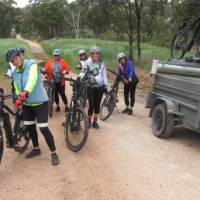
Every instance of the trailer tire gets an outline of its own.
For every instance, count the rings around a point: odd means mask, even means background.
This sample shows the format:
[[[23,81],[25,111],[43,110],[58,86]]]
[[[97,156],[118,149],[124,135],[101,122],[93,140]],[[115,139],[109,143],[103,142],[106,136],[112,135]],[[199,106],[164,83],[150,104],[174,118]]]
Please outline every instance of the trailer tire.
[[[157,137],[162,138],[166,138],[171,136],[173,132],[174,126],[174,119],[173,115],[169,114],[168,115],[167,109],[167,105],[165,103],[161,103],[156,106],[155,107],[152,114],[152,128],[153,134]]]

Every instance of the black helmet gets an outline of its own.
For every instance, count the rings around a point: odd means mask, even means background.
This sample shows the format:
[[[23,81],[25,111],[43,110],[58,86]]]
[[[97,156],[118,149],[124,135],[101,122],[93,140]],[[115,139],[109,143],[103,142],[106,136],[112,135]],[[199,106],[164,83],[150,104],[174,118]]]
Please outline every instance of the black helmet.
[[[20,54],[20,52],[18,48],[11,48],[9,49],[8,50],[6,56],[6,60],[7,62],[12,61],[15,56],[19,56]]]
[[[25,53],[25,49],[20,47],[16,49],[18,49],[20,52],[21,53],[25,54],[23,53]]]

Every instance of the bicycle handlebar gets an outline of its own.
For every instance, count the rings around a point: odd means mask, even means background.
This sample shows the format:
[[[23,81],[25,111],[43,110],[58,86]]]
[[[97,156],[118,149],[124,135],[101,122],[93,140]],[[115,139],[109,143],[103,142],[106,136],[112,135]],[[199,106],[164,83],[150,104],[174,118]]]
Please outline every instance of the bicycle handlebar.
[[[13,95],[5,95],[1,97],[4,99],[9,99],[13,97]]]
[[[117,76],[119,74],[113,70],[109,68],[107,68],[108,71]]]

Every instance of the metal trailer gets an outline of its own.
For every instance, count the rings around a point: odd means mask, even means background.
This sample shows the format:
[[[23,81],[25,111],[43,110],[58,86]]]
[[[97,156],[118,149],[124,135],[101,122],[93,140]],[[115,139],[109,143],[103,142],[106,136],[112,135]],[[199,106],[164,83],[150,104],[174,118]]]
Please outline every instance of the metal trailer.
[[[176,125],[181,125],[185,128],[200,132],[200,77],[195,77],[193,73],[192,76],[184,75],[180,75],[172,73],[165,73],[161,69],[162,73],[159,73],[159,65],[157,71],[153,76],[153,82],[151,90],[148,94],[146,104],[146,108],[150,109],[149,115],[152,119],[152,131],[155,136],[163,138],[171,136],[173,132]],[[198,66],[200,71],[200,64],[193,63],[177,62],[165,62],[159,61],[160,67],[165,68],[166,63],[169,68],[170,65],[176,66],[174,65],[186,67],[190,67],[192,72],[195,67],[195,71]]]

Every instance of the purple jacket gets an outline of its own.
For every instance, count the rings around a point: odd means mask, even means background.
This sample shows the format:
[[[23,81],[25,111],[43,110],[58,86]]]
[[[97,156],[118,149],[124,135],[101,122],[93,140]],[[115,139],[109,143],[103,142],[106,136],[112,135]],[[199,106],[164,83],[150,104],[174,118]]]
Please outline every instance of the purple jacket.
[[[132,60],[127,60],[125,64],[125,75],[123,72],[123,66],[120,64],[119,63],[118,70],[118,80],[122,80],[122,76],[125,76],[126,79],[131,78],[132,78],[136,77],[135,68],[135,66]]]

